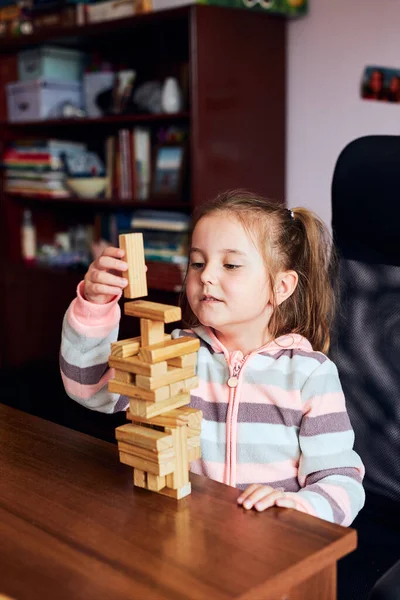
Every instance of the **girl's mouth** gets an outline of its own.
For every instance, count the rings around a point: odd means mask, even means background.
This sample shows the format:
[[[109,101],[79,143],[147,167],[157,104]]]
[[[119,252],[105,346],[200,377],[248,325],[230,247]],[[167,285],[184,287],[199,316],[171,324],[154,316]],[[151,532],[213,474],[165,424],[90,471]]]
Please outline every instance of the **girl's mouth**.
[[[215,303],[220,302],[222,301],[212,296],[208,295],[204,295],[201,299],[201,302],[211,303]]]

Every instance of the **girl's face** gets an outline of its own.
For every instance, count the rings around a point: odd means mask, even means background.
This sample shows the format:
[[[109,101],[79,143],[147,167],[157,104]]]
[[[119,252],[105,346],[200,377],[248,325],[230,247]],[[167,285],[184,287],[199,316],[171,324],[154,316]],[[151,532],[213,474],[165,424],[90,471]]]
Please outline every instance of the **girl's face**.
[[[255,332],[266,331],[272,311],[272,298],[265,265],[263,258],[250,237],[239,221],[229,214],[215,214],[203,217],[197,224],[193,233],[186,290],[189,303],[193,312],[202,324],[213,328],[219,333],[242,335],[247,333],[251,336]]]

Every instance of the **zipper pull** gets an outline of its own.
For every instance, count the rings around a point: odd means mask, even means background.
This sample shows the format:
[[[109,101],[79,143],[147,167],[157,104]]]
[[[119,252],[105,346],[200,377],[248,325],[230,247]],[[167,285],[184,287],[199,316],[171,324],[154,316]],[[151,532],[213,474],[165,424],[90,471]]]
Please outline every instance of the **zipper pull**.
[[[238,377],[236,376],[232,376],[228,379],[227,384],[230,388],[236,388],[238,384]]]
[[[237,361],[233,368],[232,373],[227,382],[227,385],[231,388],[236,388],[238,384],[238,377],[242,364],[243,359],[243,355],[242,354],[238,352],[236,357]]]

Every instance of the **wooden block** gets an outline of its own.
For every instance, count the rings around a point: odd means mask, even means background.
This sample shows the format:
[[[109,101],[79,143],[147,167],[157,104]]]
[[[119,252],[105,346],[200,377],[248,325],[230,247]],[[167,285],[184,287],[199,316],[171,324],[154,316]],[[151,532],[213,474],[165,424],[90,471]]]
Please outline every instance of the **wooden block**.
[[[202,420],[203,414],[201,410],[195,408],[189,407],[186,408],[186,412],[188,415],[188,426],[199,433],[200,433],[201,429]]]
[[[161,433],[165,433],[164,428],[150,424],[149,425],[148,420],[144,419],[143,420],[142,422],[138,421],[136,417],[132,417],[132,424],[136,425],[136,426],[161,432]]]
[[[138,469],[144,471],[152,473],[156,475],[167,475],[173,472],[175,465],[175,461],[166,462],[160,463],[153,462],[133,455],[125,452],[119,452],[120,461],[124,464]]]
[[[128,372],[116,369],[115,368],[114,378],[117,382],[118,381],[130,384],[135,384],[135,376],[132,374]]]
[[[126,424],[116,428],[115,433],[117,440],[127,442],[145,448],[156,451],[164,450],[173,446],[173,440],[172,435],[149,428],[130,424]]]
[[[151,419],[171,410],[184,406],[190,403],[190,394],[186,393],[155,403],[133,398],[130,399],[130,408],[129,413],[135,421],[139,419],[146,420]]]
[[[141,344],[142,345],[140,336],[132,338],[129,338],[112,343],[111,344],[111,356],[115,357],[126,358],[132,357],[138,355]],[[164,341],[171,340],[171,335],[164,333]]]
[[[170,385],[170,395],[172,396],[189,390],[194,389],[199,386],[199,380],[197,376],[195,376],[190,378],[179,381]],[[158,364],[160,363],[155,363]]]
[[[125,252],[125,256],[124,260],[128,263],[128,271],[124,272],[124,276],[128,279],[128,285],[124,290],[124,298],[136,298],[148,295],[146,274],[145,267],[143,237],[143,233],[132,233],[130,234],[123,234],[119,235],[119,245]]]
[[[173,367],[169,367],[168,372],[160,377],[149,377],[138,375],[136,379],[136,386],[142,388],[149,390],[154,390],[167,385],[186,379],[192,378],[194,374],[195,368],[194,366],[190,366],[181,369]],[[184,391],[185,387],[183,384],[182,388]]]
[[[166,482],[167,486],[173,489],[178,489],[186,485],[189,483],[188,466],[188,457],[187,434],[187,427],[178,427],[176,428],[166,429],[166,432],[171,433],[174,441],[175,461],[175,468],[172,474],[167,477]]]
[[[130,373],[152,377],[158,377],[168,373],[167,363],[166,361],[154,364],[143,362],[140,358],[135,356],[127,358],[123,358],[114,356],[110,356],[108,361],[110,366],[121,371],[125,371]]]
[[[175,458],[175,453],[174,448],[168,448],[165,450],[158,452],[137,446],[123,441],[118,441],[118,447],[119,451],[148,461],[153,463],[157,463],[161,464],[173,461]]]
[[[200,342],[198,338],[182,337],[177,339],[165,341],[161,343],[146,347],[140,347],[139,355],[145,362],[156,363],[170,359],[184,354],[191,353],[198,350],[200,346]]]
[[[124,311],[126,315],[135,317],[168,323],[179,321],[181,320],[181,311],[180,307],[142,300],[136,300],[136,301],[124,303]]]
[[[169,390],[169,386],[165,386],[152,391],[139,388],[134,385],[112,380],[108,381],[108,390],[111,392],[127,396],[131,398],[138,398],[145,401],[157,403],[166,400],[170,397]]]
[[[134,420],[145,424],[166,427],[189,426],[193,428],[197,427],[200,432],[202,415],[202,411],[188,406],[183,406],[179,408],[172,408],[168,411],[165,411],[157,416],[152,417],[148,419],[140,416],[133,416],[129,409],[127,411],[126,416],[128,420]],[[190,399],[190,395],[186,393],[185,396]]]
[[[181,393],[185,392],[184,381],[179,381],[169,385],[170,392],[170,396],[174,396]]]
[[[133,477],[134,485],[142,488],[147,489],[147,473],[139,469],[135,468],[133,472]]]
[[[111,343],[111,356],[118,357],[127,358],[138,354],[140,346],[140,337],[133,337],[135,338],[130,338]]]
[[[168,365],[173,366],[180,368],[197,364],[198,355],[196,351],[192,353],[184,355],[174,358],[168,360]]]
[[[188,426],[187,431],[188,439],[187,437],[188,459],[189,463],[201,458],[201,438],[200,434],[195,435],[195,431]]]
[[[188,447],[188,462],[190,463],[201,458],[201,450],[200,446],[193,447],[189,446]]]
[[[152,491],[156,491],[157,492],[164,488],[166,484],[166,480],[165,476],[159,476],[149,473],[148,472],[147,479],[148,489]]]
[[[160,343],[164,341],[164,323],[161,321],[157,321],[148,319],[140,318],[140,329],[142,344],[142,346],[146,346],[155,344]]]
[[[179,489],[171,489],[167,487],[160,489],[158,493],[178,500],[183,498],[191,493],[191,484],[190,482],[187,484]]]
[[[184,389],[188,391],[192,389],[196,389],[199,385],[199,380],[198,376],[194,376],[190,378],[184,380]]]
[[[187,428],[187,441],[188,447],[199,447],[201,443],[201,438],[200,434],[196,433],[195,430],[191,430],[190,428]]]

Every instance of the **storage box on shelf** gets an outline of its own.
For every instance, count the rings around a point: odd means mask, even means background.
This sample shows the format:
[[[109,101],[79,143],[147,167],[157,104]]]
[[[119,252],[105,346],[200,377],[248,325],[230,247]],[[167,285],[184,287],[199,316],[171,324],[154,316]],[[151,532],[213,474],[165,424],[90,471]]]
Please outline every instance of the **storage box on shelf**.
[[[42,78],[58,78],[61,76],[64,81],[79,81],[82,77],[84,65],[84,53],[76,50],[44,45],[37,48],[21,51],[18,55],[18,76],[20,81],[30,81]]]
[[[65,103],[70,103],[82,108],[82,87],[79,82],[69,81],[63,81],[52,79],[36,79],[32,80],[10,83],[7,86],[8,117],[10,122],[39,121],[50,118],[62,117],[62,108]]]
[[[197,205],[227,189],[248,188],[281,201],[284,197],[285,111],[285,20],[267,14],[208,6],[191,5],[107,22],[74,27],[42,29],[29,36],[2,40],[0,48],[0,148],[2,152],[13,141],[23,137],[74,140],[88,144],[91,150],[98,151],[108,138],[117,136],[120,129],[132,130],[138,125],[150,128],[153,137],[158,128],[179,125],[188,129],[188,187],[184,196],[172,199],[153,198],[150,193],[146,202],[139,202],[137,197],[122,199],[112,193],[108,199],[70,197],[61,199],[39,198],[33,193],[26,197],[5,193],[3,185],[0,190],[0,241],[3,259],[0,265],[0,281],[5,302],[0,306],[0,354],[7,365],[23,364],[34,359],[53,359],[58,353],[59,334],[62,315],[75,294],[75,286],[83,273],[51,269],[25,267],[22,261],[20,235],[23,213],[27,206],[31,209],[39,243],[51,243],[57,233],[74,224],[97,224],[101,215],[127,209],[143,208],[179,211],[189,215]],[[50,45],[86,52],[101,51],[105,58],[125,65],[152,80],[163,82],[170,76],[177,76],[181,65],[187,64],[188,78],[187,102],[179,113],[171,114],[160,113],[108,114],[97,118],[32,120],[12,123],[7,120],[6,85],[18,80],[18,55],[21,51]],[[150,300],[176,304],[185,266],[150,260],[147,265]],[[43,335],[43,310],[47,327],[54,334],[43,336],[41,343],[28,345],[13,343],[26,330],[32,340]]]

